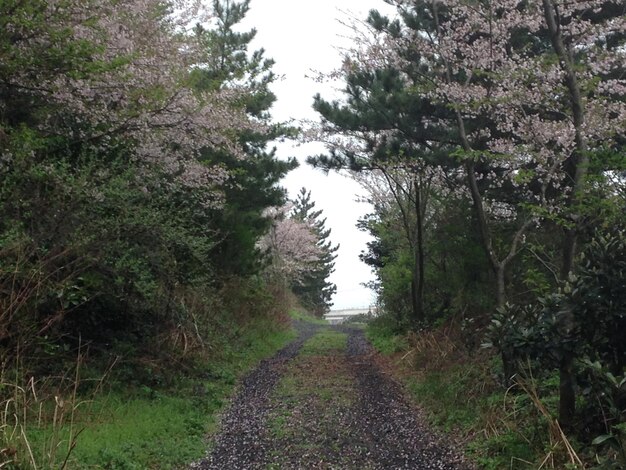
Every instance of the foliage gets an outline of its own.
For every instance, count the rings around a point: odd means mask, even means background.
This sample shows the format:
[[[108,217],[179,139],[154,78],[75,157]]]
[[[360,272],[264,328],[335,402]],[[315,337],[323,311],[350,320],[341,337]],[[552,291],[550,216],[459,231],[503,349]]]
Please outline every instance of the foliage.
[[[4,370],[3,379],[14,382],[14,391],[2,407],[0,433],[0,462],[12,469],[41,468],[61,468],[67,452],[71,448],[65,468],[76,469],[94,466],[109,468],[147,468],[153,466],[179,466],[201,458],[205,455],[207,433],[213,432],[217,423],[217,415],[234,389],[238,377],[293,338],[293,332],[284,329],[270,316],[260,316],[255,320],[236,323],[229,329],[213,327],[210,340],[216,350],[211,360],[199,362],[194,370],[187,370],[168,385],[142,381],[128,381],[123,370],[132,366],[127,363],[116,364],[107,376],[97,378],[94,383],[84,368],[89,362],[84,348],[78,374],[72,374],[62,386],[53,379],[20,384]],[[227,323],[233,312],[224,311],[221,318],[213,321]],[[158,369],[158,363],[152,362],[149,366]],[[56,457],[49,450],[57,448]],[[128,374],[136,375],[136,368]],[[153,370],[153,378],[160,373]],[[55,421],[50,417],[55,410]]]
[[[353,47],[345,52],[343,66],[328,77],[345,79],[342,99],[329,101],[317,95],[312,103],[322,120],[310,133],[327,144],[327,154],[309,158],[311,164],[328,169],[351,169],[375,210],[359,224],[375,238],[361,258],[375,269],[379,302],[387,314],[387,339],[408,330],[416,332],[454,321],[464,324],[464,334],[455,339],[472,350],[487,329],[487,343],[497,347],[501,361],[496,370],[506,388],[520,380],[523,365],[528,359],[538,380],[551,380],[558,369],[558,422],[531,385],[527,394],[547,422],[546,441],[566,452],[571,466],[579,464],[564,432],[588,445],[597,434],[609,435],[613,425],[623,421],[623,398],[619,389],[624,370],[623,332],[623,235],[611,227],[621,227],[624,212],[623,133],[626,116],[624,70],[624,5],[614,1],[566,2],[555,0],[538,2],[453,0],[449,1],[393,0],[398,16],[388,18],[373,10],[366,20],[351,23],[355,38]]]
[[[388,315],[383,315],[377,317],[368,323],[366,331],[367,336],[377,350],[384,354],[393,354],[407,349],[408,345],[406,336],[399,331],[397,322]]]
[[[311,201],[311,193],[303,187],[294,202],[291,214],[292,218],[304,222],[312,226],[317,238],[317,245],[321,255],[310,267],[302,279],[298,280],[292,285],[292,289],[304,307],[320,317],[330,309],[332,296],[337,290],[336,285],[328,281],[328,278],[334,270],[334,262],[339,245],[333,245],[329,239],[331,230],[326,228],[326,219],[319,217],[323,214],[321,210],[314,210],[315,202]]]
[[[296,164],[293,160],[281,162],[267,146],[272,139],[291,135],[294,131],[271,120],[273,64],[261,51],[247,52],[254,33],[233,33],[248,9],[247,3],[213,2],[213,16],[199,2],[147,0],[106,1],[2,2],[0,6],[0,296],[0,400],[3,412],[0,466],[16,458],[20,465],[57,468],[77,460],[76,468],[98,464],[122,468],[147,467],[199,456],[205,427],[200,415],[213,412],[241,370],[285,340],[287,294],[283,286],[268,282],[259,275],[266,262],[256,245],[270,227],[263,210],[284,203],[287,196],[277,182]],[[104,436],[85,428],[85,445],[75,440],[78,428],[68,431],[59,419],[71,415],[81,427],[94,418],[81,404],[92,395]],[[76,380],[64,405],[53,397],[67,397],[64,376],[73,368],[75,350],[83,351],[79,363],[86,380]],[[128,438],[128,449],[121,440],[106,450],[89,440],[108,439],[114,434]],[[190,445],[171,439],[167,457],[160,442],[174,428]],[[198,383],[210,390],[201,397],[173,398],[192,391]],[[110,404],[101,396],[103,375],[112,394]],[[131,427],[129,407],[117,406],[130,398],[136,418]],[[192,21],[206,25],[189,31]],[[224,376],[209,370],[223,368]]]
[[[624,315],[626,308],[626,290],[623,282],[626,265],[625,237],[623,232],[616,228],[604,233],[598,232],[580,256],[579,269],[559,291],[540,299],[534,304],[509,306],[493,319],[489,332],[491,340],[488,344],[494,346],[512,360],[523,361],[527,358],[535,359],[547,370],[558,368],[563,358],[572,355],[577,361],[576,376],[580,398],[578,416],[580,433],[588,441],[596,435],[607,431],[624,421],[626,408],[626,377],[624,344],[621,332],[625,328]]]
[[[393,365],[390,370],[407,388],[417,403],[424,408],[433,424],[452,435],[457,442],[463,442],[468,452],[468,457],[481,468],[494,470],[502,468],[526,469],[545,468],[567,468],[571,459],[561,436],[551,437],[551,427],[558,404],[558,377],[554,374],[535,381],[527,369],[523,381],[507,390],[501,388],[493,371],[499,367],[499,360],[485,350],[469,354],[460,341],[462,334],[459,325],[449,323],[432,330],[403,337],[404,346],[396,349],[383,350],[391,332],[376,326],[375,322],[366,330],[378,350],[391,357]]]
[[[220,228],[222,238],[212,258],[216,269],[227,275],[256,274],[264,267],[255,244],[269,229],[270,223],[263,215],[264,210],[270,207],[283,205],[286,201],[285,191],[277,183],[289,171],[297,166],[297,161],[292,158],[285,161],[276,158],[274,149],[267,148],[271,141],[292,135],[294,130],[282,124],[272,122],[270,110],[276,98],[270,88],[276,78],[271,69],[275,61],[265,58],[263,48],[249,53],[249,47],[256,35],[255,29],[244,32],[237,31],[249,8],[249,2],[225,2],[214,0],[212,27],[208,29],[198,23],[194,30],[194,38],[206,53],[207,61],[191,70],[190,79],[194,89],[203,92],[226,89],[235,91],[243,88],[245,93],[238,96],[236,105],[257,122],[265,124],[260,131],[253,129],[240,129],[237,133],[237,140],[246,158],[235,152],[216,151],[212,148],[204,148],[201,157],[202,163],[221,166],[228,169],[229,179],[224,188],[224,194],[228,204],[215,215],[214,225]]]
[[[321,211],[310,212],[315,203],[310,202],[309,196],[303,189],[303,199],[295,204],[288,204],[281,207],[273,207],[265,211],[265,215],[271,225],[269,230],[258,242],[257,246],[268,259],[268,264],[265,270],[266,277],[273,282],[279,283],[292,291],[301,305],[317,316],[322,316],[328,309],[331,296],[337,288],[326,280],[333,270],[336,247],[332,246],[328,238],[330,231],[324,228],[325,219],[318,219]]]

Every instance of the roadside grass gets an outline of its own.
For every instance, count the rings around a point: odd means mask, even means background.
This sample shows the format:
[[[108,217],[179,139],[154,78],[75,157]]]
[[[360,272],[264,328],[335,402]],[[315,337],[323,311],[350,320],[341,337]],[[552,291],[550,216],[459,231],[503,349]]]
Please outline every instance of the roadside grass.
[[[386,317],[379,317],[368,323],[365,332],[366,336],[373,346],[382,354],[389,355],[407,350],[409,348],[409,344],[406,335],[396,334],[392,326],[393,322],[385,321]]]
[[[375,347],[390,359],[386,362],[395,374],[405,385],[417,404],[426,411],[434,425],[465,445],[466,453],[479,467],[488,470],[527,470],[540,468],[577,469],[569,464],[566,452],[561,443],[551,439],[546,414],[556,415],[558,379],[547,380],[539,386],[535,384],[532,393],[541,398],[543,413],[529,394],[520,387],[515,387],[505,390],[496,382],[498,359],[484,350],[468,353],[457,336],[458,332],[449,327],[410,336],[398,336],[389,328],[374,321],[368,326],[367,335]]]
[[[193,370],[170,370],[172,377],[167,386],[140,384],[129,385],[119,380],[133,372],[118,371],[119,376],[105,382],[105,388],[94,395],[71,395],[72,390],[81,389],[80,379],[61,396],[50,390],[45,394],[25,385],[21,387],[21,413],[14,417],[10,415],[16,397],[9,397],[2,404],[0,434],[0,466],[3,470],[42,469],[102,469],[121,470],[177,468],[203,457],[207,449],[206,436],[215,431],[217,415],[233,392],[237,379],[257,364],[261,359],[269,356],[295,338],[295,332],[280,325],[270,318],[259,318],[250,321],[216,341],[220,351],[194,364]]]
[[[190,461],[202,455],[205,449],[202,437],[210,430],[206,419],[219,408],[219,397],[214,395],[212,402],[208,403],[202,400],[163,395],[153,399],[145,398],[128,399],[120,392],[99,397],[89,405],[89,412],[78,418],[75,424],[81,432],[68,461],[67,468],[118,468],[122,469],[159,468],[170,468],[179,463]],[[44,451],[43,447],[50,434],[49,427],[30,430],[29,436],[34,454],[41,461]],[[58,441],[64,443],[68,441],[68,430],[64,429]]]
[[[293,309],[289,311],[289,315],[293,320],[297,320],[312,324],[325,326],[329,325],[328,321],[323,318],[312,315],[308,313],[303,310],[297,309]]]

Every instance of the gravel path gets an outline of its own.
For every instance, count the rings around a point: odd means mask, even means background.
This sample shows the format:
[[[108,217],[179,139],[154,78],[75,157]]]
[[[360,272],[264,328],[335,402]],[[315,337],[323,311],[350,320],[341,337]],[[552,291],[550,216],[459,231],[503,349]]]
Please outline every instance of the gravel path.
[[[242,469],[265,468],[262,463],[265,459],[264,451],[267,447],[265,428],[266,417],[270,404],[270,395],[278,382],[284,370],[286,363],[297,355],[304,342],[314,334],[319,327],[306,322],[296,322],[295,326],[299,334],[297,339],[276,353],[272,358],[264,360],[250,373],[244,378],[237,394],[221,420],[221,432],[215,440],[213,449],[208,458],[191,466],[192,469],[238,470]]]
[[[298,339],[266,361],[245,378],[237,395],[222,420],[222,429],[208,458],[191,467],[195,469],[237,470],[242,469],[350,469],[357,470],[414,469],[419,470],[434,469],[457,470],[469,469],[458,452],[429,429],[422,414],[408,402],[401,387],[380,371],[373,359],[374,352],[360,329],[344,327],[322,327],[301,323],[296,326],[300,332]],[[317,332],[318,349],[306,348],[300,353],[303,344]],[[318,348],[328,341],[328,350]]]
[[[365,430],[370,445],[369,449],[376,468],[385,469],[464,469],[470,467],[463,464],[462,454],[428,428],[424,415],[408,402],[401,387],[391,379],[383,375],[371,359],[373,349],[364,337],[362,331],[348,330],[347,355],[352,359],[353,371],[357,381],[360,394],[358,406],[361,429]]]

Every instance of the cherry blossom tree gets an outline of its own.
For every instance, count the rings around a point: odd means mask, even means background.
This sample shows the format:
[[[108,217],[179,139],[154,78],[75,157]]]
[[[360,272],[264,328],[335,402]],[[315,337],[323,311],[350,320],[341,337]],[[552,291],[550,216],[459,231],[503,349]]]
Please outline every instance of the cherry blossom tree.
[[[414,129],[408,138],[425,147],[447,144],[465,170],[467,189],[474,203],[474,210],[486,254],[496,278],[498,304],[505,304],[506,269],[521,250],[525,233],[547,215],[552,219],[559,218],[570,239],[573,235],[570,207],[578,205],[572,197],[582,189],[576,181],[587,164],[575,156],[587,153],[585,141],[592,141],[596,150],[611,137],[624,132],[623,78],[619,78],[618,66],[624,58],[619,39],[624,19],[610,9],[614,2],[574,3],[566,7],[559,20],[567,26],[559,29],[560,36],[567,35],[571,59],[550,60],[559,48],[551,49],[546,37],[549,27],[543,7],[532,2],[519,7],[516,1],[475,2],[453,1],[394,1],[403,20],[391,22],[373,13],[365,25],[370,31],[357,36],[360,42],[348,54],[342,71],[346,77],[395,68],[415,96],[414,105],[421,111],[405,125],[399,120],[387,125],[385,135],[379,126],[369,129],[355,127],[337,137],[331,121],[324,123],[321,132],[323,139],[344,154],[368,151],[374,152],[393,136],[406,138],[408,125]],[[566,60],[580,62],[585,80],[585,107],[593,125],[576,124],[575,95]],[[505,249],[495,247],[491,226],[503,215],[516,227]],[[389,107],[374,108],[368,94],[357,89],[351,96],[350,106],[356,107],[355,103],[369,103],[371,112],[378,108],[379,119],[389,121]],[[571,239],[563,263],[563,271],[570,271]],[[512,188],[517,192],[517,203],[501,196]],[[318,106],[318,110],[328,119],[333,108]],[[358,148],[358,138],[366,138],[369,146]]]
[[[156,0],[126,0],[119,2],[40,2],[26,6],[21,2],[6,6],[7,14],[2,15],[5,56],[9,58],[0,69],[0,93],[5,100],[4,114],[10,113],[9,119],[19,118],[18,106],[25,100],[41,108],[37,114],[31,113],[39,132],[46,136],[72,135],[72,144],[103,149],[122,140],[133,146],[130,156],[162,168],[190,187],[214,186],[223,183],[227,176],[222,167],[202,165],[196,161],[200,150],[207,147],[221,149],[243,156],[232,130],[264,132],[264,125],[248,116],[237,102],[246,90],[233,88],[196,92],[187,83],[191,68],[206,61],[205,53],[185,30],[192,18],[201,22],[205,16],[199,3],[182,1],[170,5]],[[10,151],[5,151],[5,159],[10,158]]]
[[[390,21],[374,12],[361,27],[355,47],[349,51],[340,74],[348,78],[348,103],[315,103],[324,119],[318,133],[333,149],[327,162],[389,157],[415,158],[416,154],[407,152],[405,146],[389,146],[389,141],[410,141],[423,157],[433,150],[448,151],[462,170],[485,254],[495,276],[497,304],[502,307],[506,302],[507,272],[523,248],[527,233],[543,224],[563,231],[561,281],[573,270],[577,242],[591,210],[585,208],[592,187],[588,180],[592,160],[598,173],[612,169],[598,160],[604,148],[618,151],[623,146],[626,117],[625,109],[626,19],[623,1],[603,0],[572,2],[553,0],[522,2],[515,0],[472,1],[458,0],[389,0],[398,8],[399,20]],[[355,86],[355,77],[373,76],[372,84],[385,87],[383,71],[393,71],[409,92],[414,109],[388,95],[388,100],[376,98],[373,87]],[[574,407],[572,353],[565,347],[561,369],[561,423],[570,424]],[[566,311],[559,317],[565,331],[573,331],[574,324]],[[357,111],[368,118],[370,125],[356,119]],[[507,377],[511,375],[504,358]]]
[[[626,22],[623,6],[611,1],[566,2],[547,0],[520,5],[517,1],[499,0],[479,3],[458,1],[432,2],[431,13],[435,28],[434,34],[414,31],[408,45],[426,53],[432,63],[438,63],[437,84],[430,94],[454,109],[460,142],[464,151],[468,182],[486,251],[498,279],[498,303],[502,305],[504,298],[504,269],[517,252],[519,244],[537,213],[522,222],[503,258],[496,256],[485,209],[486,204],[475,174],[475,159],[507,159],[510,179],[514,181],[531,160],[533,175],[531,180],[541,184],[539,194],[526,193],[526,203],[535,199],[542,210],[558,214],[564,227],[563,254],[561,277],[565,280],[573,269],[580,221],[590,154],[623,133],[626,126],[625,80],[623,71],[626,55],[623,45]],[[573,388],[572,355],[568,354],[562,360],[560,416],[563,425],[571,424],[575,398]],[[546,195],[549,188],[565,195],[549,200]],[[494,121],[486,126],[477,125],[486,113]],[[573,322],[563,315],[564,328],[574,330]],[[415,2],[398,2],[400,9],[412,8]],[[547,34],[551,48],[542,40]]]
[[[273,221],[270,231],[259,241],[258,247],[271,257],[271,263],[267,270],[270,275],[289,284],[299,281],[313,266],[320,258],[322,251],[318,245],[318,238],[312,225],[306,221],[295,219],[287,216],[291,207],[287,205],[282,207],[268,209],[265,215]]]
[[[203,159],[205,151],[229,154],[233,160],[250,158],[241,135],[259,137],[255,145],[259,152],[272,125],[268,113],[252,114],[247,103],[256,101],[245,82],[199,90],[193,79],[194,71],[212,64],[211,53],[189,27],[197,22],[210,25],[209,14],[199,1],[124,0],[104,3],[93,0],[31,1],[11,0],[0,4],[0,249],[0,291],[30,292],[18,311],[0,317],[0,330],[14,341],[35,337],[32,332],[64,331],[69,317],[75,328],[86,327],[97,335],[105,324],[145,326],[152,316],[162,317],[164,326],[181,305],[181,292],[209,286],[209,290],[227,276],[214,260],[226,252],[219,246],[229,228],[220,224],[218,218],[229,209],[226,190],[233,168],[220,161]],[[281,189],[272,187],[289,166],[276,164],[278,168],[262,183],[284,199]],[[42,283],[30,290],[32,272]],[[263,223],[250,228],[254,234],[263,232]],[[251,182],[249,200],[259,196]],[[259,66],[264,76],[271,64]],[[242,269],[230,276],[246,276]]]

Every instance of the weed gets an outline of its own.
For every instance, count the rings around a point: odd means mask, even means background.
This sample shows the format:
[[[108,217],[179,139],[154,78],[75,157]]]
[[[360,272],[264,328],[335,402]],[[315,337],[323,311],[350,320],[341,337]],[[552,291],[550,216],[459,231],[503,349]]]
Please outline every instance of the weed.
[[[86,408],[89,401],[79,397],[77,393],[80,381],[80,370],[84,357],[82,347],[79,343],[73,374],[55,382],[55,394],[45,393],[50,387],[51,380],[37,380],[33,377],[26,377],[22,372],[19,355],[13,373],[13,379],[9,380],[7,371],[3,369],[0,374],[0,467],[15,468],[27,467],[37,469],[51,468],[66,469],[70,457],[77,444],[77,439],[83,430],[78,417],[83,414],[82,408]],[[45,438],[38,438],[46,428]]]
[[[397,333],[392,323],[386,321],[385,317],[379,317],[368,323],[366,331],[366,336],[374,346],[378,350],[382,353],[388,355],[402,351],[406,351],[408,349],[409,345],[406,335]]]
[[[105,386],[104,378],[84,388],[79,375],[85,355],[80,356],[73,372],[61,380],[55,376],[38,382],[33,379],[22,380],[15,376],[16,366],[9,381],[9,370],[3,371],[0,381],[0,469],[77,469],[91,467],[126,470],[173,467],[200,458],[206,452],[206,436],[215,430],[217,413],[233,390],[238,377],[257,363],[294,338],[294,332],[277,327],[270,318],[258,318],[239,328],[235,340],[223,343],[220,356],[196,365],[192,375],[176,375],[176,386],[163,387],[157,383],[122,384],[119,374]],[[86,398],[78,393],[83,389],[92,391]]]
[[[466,443],[469,454],[480,467],[488,470],[513,469],[582,468],[582,463],[573,445],[563,433],[554,417],[557,403],[558,377],[546,377],[539,386],[530,373],[517,378],[517,384],[509,390],[502,390],[496,379],[498,375],[493,366],[498,361],[485,351],[469,354],[460,344],[457,331],[451,326],[404,336],[407,347],[392,354],[395,348],[389,347],[390,330],[378,326],[374,323],[368,329],[368,335],[374,339],[373,344],[397,359],[393,363],[416,401],[427,410],[434,424],[448,432],[456,434],[459,440]]]

